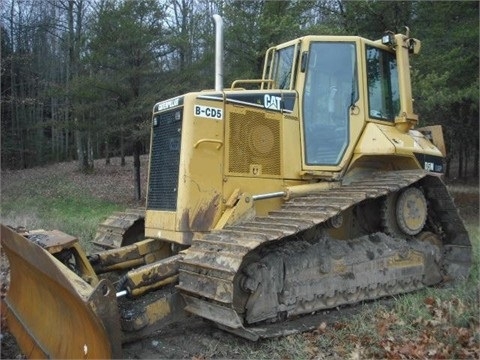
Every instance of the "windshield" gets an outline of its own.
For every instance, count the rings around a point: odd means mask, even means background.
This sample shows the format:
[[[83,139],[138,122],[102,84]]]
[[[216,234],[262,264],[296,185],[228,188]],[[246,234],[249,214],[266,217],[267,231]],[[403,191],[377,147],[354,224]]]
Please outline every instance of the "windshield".
[[[294,45],[281,49],[275,52],[273,67],[273,79],[275,83],[276,88],[283,89],[290,89],[291,81],[292,68],[294,55]]]
[[[348,145],[349,139],[349,109],[358,99],[356,48],[354,43],[315,42],[310,45],[303,101],[305,159],[306,165],[338,165]]]

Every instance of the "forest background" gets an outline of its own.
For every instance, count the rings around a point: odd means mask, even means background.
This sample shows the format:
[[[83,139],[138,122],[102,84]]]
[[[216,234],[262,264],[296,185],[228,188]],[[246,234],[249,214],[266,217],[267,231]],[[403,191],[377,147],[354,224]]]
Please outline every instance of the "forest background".
[[[158,0],[2,0],[1,11],[1,169],[23,169],[50,163],[77,160],[81,170],[87,172],[93,169],[94,159],[105,158],[107,165],[113,156],[121,157],[123,165],[128,154],[136,158],[149,151],[149,128],[152,106],[158,101],[185,93],[214,87],[214,26],[212,15],[216,13],[223,17],[225,25],[225,85],[239,78],[259,78],[265,52],[268,47],[307,34],[358,35],[376,40],[387,30],[403,33],[405,25],[409,26],[412,36],[422,40],[422,53],[412,59],[413,85],[416,112],[420,114],[421,125],[442,124],[448,148],[447,176],[461,179],[478,178],[479,170],[479,1],[365,1],[319,0],[314,1]]]

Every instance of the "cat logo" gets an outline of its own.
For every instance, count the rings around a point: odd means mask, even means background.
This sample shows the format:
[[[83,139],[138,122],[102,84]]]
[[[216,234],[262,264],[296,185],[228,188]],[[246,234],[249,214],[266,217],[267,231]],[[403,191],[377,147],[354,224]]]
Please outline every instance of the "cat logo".
[[[281,97],[276,96],[268,94],[265,94],[264,99],[264,107],[268,109],[277,110],[281,110]]]

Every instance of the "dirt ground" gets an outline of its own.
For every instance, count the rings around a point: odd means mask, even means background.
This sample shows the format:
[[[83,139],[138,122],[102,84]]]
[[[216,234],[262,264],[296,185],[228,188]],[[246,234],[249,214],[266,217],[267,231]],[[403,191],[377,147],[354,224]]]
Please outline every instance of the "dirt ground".
[[[190,359],[195,360],[218,359],[254,359],[263,358],[267,359],[276,358],[268,349],[276,347],[281,338],[264,339],[254,342],[239,337],[221,330],[212,323],[197,317],[192,317],[187,320],[169,327],[154,334],[150,337],[133,343],[124,344],[123,349],[125,359]],[[318,326],[329,326],[341,321],[348,321],[348,318],[358,313],[368,307],[383,305],[390,308],[394,302],[390,299],[383,299],[376,302],[368,302],[360,305],[344,307],[328,311],[318,312],[315,316]],[[331,359],[342,358],[336,356],[332,349],[317,349],[316,359],[326,358]],[[291,358],[291,353],[281,357],[287,359]]]
[[[275,346],[275,340],[263,340],[255,343],[242,339],[218,329],[215,325],[197,317],[192,317],[185,321],[169,327],[154,334],[150,337],[132,343],[124,344],[123,349],[125,358],[132,359],[158,358],[163,359],[196,359],[223,358],[240,359],[248,357],[252,354],[266,354],[258,356],[268,358],[268,349]],[[462,217],[471,222],[478,223],[479,215],[479,208],[478,185],[472,193],[471,187],[454,186],[454,196]],[[8,333],[3,316],[6,312],[2,311],[2,324],[0,337],[1,343],[0,359],[15,359],[24,358],[17,346],[14,338]],[[367,306],[372,306],[372,303],[367,303],[358,306],[324,312],[322,320],[318,323],[332,323],[342,318],[346,319]],[[0,289],[2,299],[7,291],[9,270],[7,260],[2,254],[0,262]],[[318,358],[336,358],[335,354],[327,352]],[[387,305],[393,300],[381,300]],[[107,191],[107,187],[102,191]]]

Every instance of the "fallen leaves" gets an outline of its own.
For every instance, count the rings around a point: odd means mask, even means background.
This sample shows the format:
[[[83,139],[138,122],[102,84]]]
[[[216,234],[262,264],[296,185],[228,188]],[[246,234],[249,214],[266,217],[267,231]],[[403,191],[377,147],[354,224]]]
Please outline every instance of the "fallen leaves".
[[[40,195],[46,199],[54,198],[59,199],[72,192],[86,195],[103,200],[121,204],[125,207],[136,204],[134,197],[134,186],[133,157],[126,157],[126,166],[120,166],[120,158],[112,158],[111,165],[105,165],[105,159],[95,160],[94,171],[86,175],[78,170],[78,162],[72,162],[58,163],[43,167],[38,167],[22,170],[6,170],[1,172],[2,196],[17,198],[32,192],[33,195]],[[148,155],[141,155],[141,169],[142,199],[145,198],[148,168]]]
[[[414,359],[480,359],[480,333],[479,320],[469,316],[472,310],[459,298],[454,296],[449,299],[443,301],[431,296],[414,305],[423,315],[413,320],[394,311],[385,309],[372,313],[372,317],[368,319],[369,323],[364,326],[356,322],[338,322],[331,324],[323,323],[314,331],[310,335],[310,341],[317,340],[317,344],[321,342],[330,344],[337,358],[359,359],[372,358],[380,358],[393,360]],[[458,325],[462,317],[470,318],[467,325],[463,326]]]
[[[419,317],[412,324],[414,328],[418,328],[419,332],[416,337],[412,337],[407,334],[400,335],[399,332],[394,333],[393,337],[382,337],[380,344],[384,351],[384,358],[389,359],[467,359],[480,357],[480,351],[478,335],[479,333],[479,326],[478,322],[470,324],[469,328],[456,326],[455,323],[456,317],[463,315],[467,309],[463,301],[456,297],[444,301],[440,301],[432,297],[428,297],[424,299],[424,304],[428,311],[430,318]],[[382,329],[394,326],[398,327],[404,325],[396,319],[395,315],[377,318],[377,324],[384,325],[379,327]],[[389,326],[385,326],[384,322],[388,322]]]

